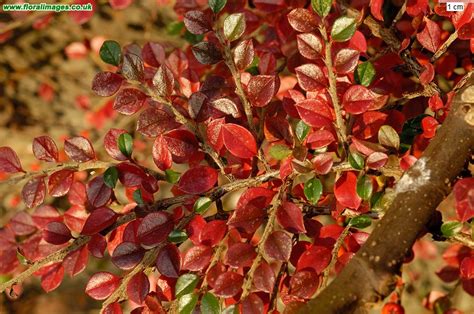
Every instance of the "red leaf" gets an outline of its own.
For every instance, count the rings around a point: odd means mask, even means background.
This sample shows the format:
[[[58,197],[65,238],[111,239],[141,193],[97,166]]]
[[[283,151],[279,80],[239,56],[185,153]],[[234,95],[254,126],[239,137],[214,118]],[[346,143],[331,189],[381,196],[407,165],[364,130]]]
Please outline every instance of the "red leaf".
[[[286,230],[293,233],[305,233],[306,231],[303,219],[302,210],[297,206],[293,203],[289,202],[284,202],[283,205],[278,208],[277,213],[277,219],[280,225]]]
[[[304,299],[310,299],[315,293],[319,285],[319,280],[320,278],[316,272],[310,269],[311,270],[303,270],[295,272],[292,276],[290,280],[290,294]]]
[[[129,6],[133,1],[134,0],[109,0],[109,3],[113,9],[117,9],[118,10],[123,9]]]
[[[88,249],[93,256],[97,258],[103,258],[104,256],[104,252],[106,248],[107,244],[105,237],[99,234],[96,234],[91,237],[91,239],[88,244]]]
[[[227,226],[226,221],[220,220],[214,220],[204,225],[199,235],[199,240],[201,244],[207,245],[212,247],[218,244],[224,237],[227,230]]]
[[[53,173],[49,178],[48,183],[49,194],[54,197],[59,197],[63,196],[68,193],[69,189],[70,189],[73,182],[74,171],[66,169],[64,169]]]
[[[344,93],[343,100],[343,105],[346,111],[352,114],[360,114],[366,112],[374,102],[374,94],[370,90],[365,87],[361,85],[353,85]]]
[[[384,0],[370,0],[370,11],[371,13],[377,20],[382,21],[384,20],[383,15],[382,9],[383,9]]]
[[[144,255],[144,251],[138,244],[130,242],[122,242],[117,246],[113,252],[112,257],[112,261],[114,265],[121,269],[125,270],[129,270],[133,268],[138,265],[138,264],[142,259]]]
[[[180,129],[170,131],[163,135],[163,138],[167,144],[167,148],[171,154],[174,162],[179,163],[185,163],[189,162],[192,158],[198,151],[199,145],[197,140],[193,133],[189,131]]]
[[[316,155],[314,159],[312,160],[315,172],[318,174],[323,175],[329,173],[332,167],[334,162],[333,157],[331,153],[323,153]]]
[[[89,256],[89,252],[87,246],[85,245],[80,248],[76,250],[71,252],[64,258],[63,263],[64,268],[66,273],[72,277],[82,272],[86,268]]]
[[[241,289],[243,282],[243,276],[235,272],[229,272],[231,271],[220,274],[215,283],[214,288],[214,292],[216,296],[224,298],[229,298],[235,296]]]
[[[114,102],[113,109],[125,115],[131,115],[135,113],[140,110],[146,101],[147,97],[144,93],[137,89],[133,88],[123,88],[117,95]]]
[[[10,219],[10,226],[14,234],[18,236],[23,236],[28,235],[32,233],[37,229],[34,224],[32,219],[31,216],[24,211],[21,211],[16,214]]]
[[[64,144],[64,149],[67,156],[73,160],[79,162],[85,162],[91,160],[95,158],[95,153],[92,145],[89,140],[81,136],[77,136],[79,137],[75,137],[67,139]]]
[[[437,127],[439,124],[439,122],[434,118],[430,116],[426,116],[428,117],[423,118],[421,123],[423,131],[423,136],[426,138],[432,138],[435,136]]]
[[[86,235],[93,235],[99,232],[113,224],[117,218],[117,214],[111,209],[107,207],[101,207],[96,209],[95,209],[87,219],[82,230],[81,234]]]
[[[465,280],[467,280],[474,279],[474,257],[468,257],[463,259],[460,265],[460,277]]]
[[[267,262],[263,261],[264,262],[261,262],[254,274],[253,283],[256,289],[267,293],[271,293],[273,290],[275,284],[275,280],[276,280],[274,272]]]
[[[448,266],[446,266],[436,272],[436,274],[439,278],[445,282],[451,282],[455,281],[459,279],[460,271],[458,267]]]
[[[435,72],[434,66],[430,63],[426,63],[428,64],[425,64],[423,68],[424,68],[423,72],[419,75],[419,79],[421,84],[426,85],[430,83],[434,78]]]
[[[265,252],[270,258],[281,261],[288,261],[290,257],[292,246],[292,241],[290,236],[286,232],[282,231],[275,231],[271,234],[270,234],[264,244],[264,248]]]
[[[200,194],[205,192],[211,189],[215,185],[217,181],[218,175],[216,170],[210,167],[206,166],[197,166],[186,171],[181,177],[179,181],[179,189],[185,193],[194,194]]]
[[[179,250],[175,244],[169,244],[162,248],[159,253],[156,262],[156,266],[159,273],[167,277],[172,278],[178,278],[180,273],[181,265],[181,258]]]
[[[455,201],[456,211],[458,217],[461,222],[465,222],[474,216],[474,178],[465,178],[456,182],[454,186],[453,191],[455,197]]]
[[[127,133],[127,131],[122,129],[117,129],[111,128],[106,134],[104,138],[104,147],[109,156],[116,160],[123,161],[127,160],[128,158],[122,153],[118,147],[118,139],[121,134]]]
[[[306,32],[311,32],[316,29],[320,20],[312,11],[302,8],[296,8],[289,13],[287,17],[290,24],[296,31],[305,33]]]
[[[325,87],[327,84],[325,75],[322,69],[317,64],[308,63],[295,68],[296,75],[298,82],[299,86],[304,90],[309,92],[318,90]]]
[[[197,10],[187,11],[184,17],[184,23],[188,31],[192,33],[197,35],[204,34],[211,30],[212,30],[212,25],[208,15],[201,11]]]
[[[14,151],[9,147],[0,147],[0,171],[9,173],[24,172],[24,171],[21,166],[20,161],[15,151]]]
[[[47,292],[53,291],[55,289],[60,285],[64,276],[64,269],[61,263],[57,263],[52,265],[46,267],[42,269],[46,271],[41,275],[41,285],[43,289]]]
[[[208,246],[204,245],[199,245],[193,247],[186,252],[183,259],[183,269],[194,271],[200,271],[204,269],[208,266],[212,256],[213,252],[212,248]]]
[[[42,203],[44,199],[46,192],[46,187],[43,175],[32,179],[26,183],[23,187],[22,192],[21,192],[23,200],[28,208],[36,207]]]
[[[153,161],[160,170],[164,171],[171,168],[172,164],[172,157],[171,153],[168,148],[167,144],[162,135],[159,135],[155,140],[153,145],[152,152]]]
[[[242,158],[251,158],[257,155],[257,147],[255,139],[249,130],[241,126],[236,124],[229,123],[223,125],[221,129],[224,144],[231,154],[237,157]]]
[[[373,152],[373,153],[369,155],[366,161],[368,167],[376,170],[379,169],[385,165],[388,160],[388,158],[387,154],[379,152]]]
[[[142,57],[145,62],[151,66],[155,67],[159,67],[164,61],[165,63],[166,55],[165,49],[161,44],[153,42],[152,42],[148,42],[143,46],[142,51]]]
[[[209,286],[213,288],[218,277],[222,274],[226,272],[226,266],[224,266],[221,262],[217,262],[213,267],[209,268],[209,269],[207,272],[206,278],[209,285]]]
[[[37,207],[31,216],[33,221],[36,225],[38,227],[42,229],[43,228],[50,222],[55,221],[61,222],[63,219],[57,209],[49,205],[45,205]]]
[[[80,233],[83,228],[83,227],[88,216],[88,214],[85,209],[84,207],[78,205],[74,205],[68,209],[64,214],[64,221],[70,230]]]
[[[326,268],[329,264],[331,260],[332,254],[331,250],[325,247],[317,246],[313,245],[301,255],[297,263],[296,271],[309,269],[313,269],[317,274],[321,274]]]
[[[250,234],[256,231],[263,221],[266,216],[266,212],[262,203],[259,199],[254,199],[240,206],[238,205],[234,213],[228,221],[228,225],[232,226],[236,228],[241,229]]]
[[[143,272],[139,272],[133,276],[130,280],[127,285],[127,294],[130,300],[135,303],[139,304],[143,303],[150,290],[150,283],[148,278]]]
[[[168,214],[163,212],[155,212],[149,214],[143,219],[138,228],[137,236],[140,242],[144,247],[148,248],[157,246],[160,243],[166,240],[169,234],[173,229],[173,223]]]
[[[123,80],[124,80],[122,76],[118,74],[110,72],[100,72],[95,75],[92,84],[92,90],[99,96],[107,97],[111,96],[117,92],[122,84]]]
[[[105,184],[104,180],[102,175],[96,177],[91,181],[87,185],[87,198],[90,204],[95,208],[101,207],[106,205],[110,199],[112,195],[112,189]]]
[[[298,50],[302,56],[308,59],[313,60],[319,59],[321,56],[321,52],[323,47],[323,43],[320,37],[312,33],[297,34],[297,42]]]
[[[415,17],[421,14],[426,14],[428,11],[429,7],[428,0],[408,0],[407,3],[406,8],[407,14],[413,17]]]
[[[254,248],[251,244],[245,243],[235,243],[228,248],[225,258],[225,264],[229,265],[229,266],[237,268],[242,267],[249,267],[257,255]]]
[[[111,273],[107,272],[98,272],[93,275],[89,280],[86,286],[85,293],[94,299],[99,300],[103,300],[110,296],[118,287],[120,283],[120,278]]]
[[[293,143],[293,135],[290,126],[287,119],[280,117],[266,117],[264,127],[264,131],[265,137],[269,142],[273,142],[278,141],[283,139],[288,143]]]
[[[64,223],[55,221],[54,221],[47,224],[46,227],[43,231],[43,237],[45,241],[52,244],[57,245],[63,244],[67,242],[72,238],[71,233]]]
[[[252,62],[254,58],[254,50],[253,41],[250,39],[246,40],[244,40],[239,43],[235,48],[234,53],[234,62],[235,64],[239,70],[244,70],[248,67],[249,67]]]
[[[155,137],[175,128],[180,125],[174,120],[173,116],[164,110],[151,107],[140,113],[137,123],[137,131],[145,136],[151,137]]]
[[[258,107],[263,107],[269,104],[273,97],[278,91],[278,86],[275,75],[257,75],[251,77],[247,87],[248,95],[250,101],[253,106]]]
[[[166,66],[165,65],[161,65],[153,78],[153,85],[155,86],[157,94],[162,97],[169,98],[173,92],[175,82],[173,74],[170,69]]]
[[[340,49],[337,53],[334,59],[334,66],[338,74],[346,74],[352,72],[355,68],[356,67],[359,60],[360,53],[356,50],[348,48],[343,48],[345,49]]]
[[[311,133],[307,138],[307,144],[309,144],[312,149],[317,149],[328,146],[329,145],[335,141],[336,139],[333,133],[327,130],[323,129],[319,130],[317,130]]]
[[[33,153],[38,160],[53,162],[58,161],[59,157],[58,150],[56,145],[52,138],[48,136],[41,136],[35,138],[32,145]]]
[[[206,133],[208,142],[216,152],[219,152],[223,146],[224,145],[223,140],[221,129],[225,122],[225,118],[219,118],[221,119],[216,119],[211,121],[207,126],[207,128]]]
[[[342,206],[354,209],[357,209],[361,203],[361,199],[357,193],[356,189],[357,185],[357,176],[352,172],[344,172],[341,176],[337,181],[334,188],[334,193],[337,200]]]
[[[299,114],[302,120],[309,125],[318,128],[327,126],[331,126],[333,118],[329,107],[325,104],[318,100],[314,99],[309,99],[296,103],[296,107]]]
[[[255,314],[260,314],[265,312],[264,309],[264,305],[263,301],[259,298],[257,294],[253,293],[249,295],[246,298],[241,301],[241,309],[242,313]]]
[[[422,31],[416,35],[417,38],[423,47],[432,52],[435,53],[441,44],[441,31],[437,23],[431,20],[426,18],[425,20],[426,24]]]

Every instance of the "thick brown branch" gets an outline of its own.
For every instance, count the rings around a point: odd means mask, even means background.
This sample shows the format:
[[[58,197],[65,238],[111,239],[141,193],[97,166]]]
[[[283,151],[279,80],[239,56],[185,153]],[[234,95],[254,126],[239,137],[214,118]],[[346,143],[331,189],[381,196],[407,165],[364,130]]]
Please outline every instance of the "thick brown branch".
[[[466,160],[470,157],[474,146],[474,78],[471,78],[466,85],[457,94],[450,113],[435,137],[429,145],[422,156],[404,175],[397,184],[394,199],[383,218],[376,227],[364,245],[334,281],[314,299],[309,302],[298,311],[302,313],[351,313],[362,310],[369,304],[379,301],[388,295],[393,290],[396,276],[405,257],[422,231],[430,220],[436,208],[448,193],[452,182],[465,165]]]

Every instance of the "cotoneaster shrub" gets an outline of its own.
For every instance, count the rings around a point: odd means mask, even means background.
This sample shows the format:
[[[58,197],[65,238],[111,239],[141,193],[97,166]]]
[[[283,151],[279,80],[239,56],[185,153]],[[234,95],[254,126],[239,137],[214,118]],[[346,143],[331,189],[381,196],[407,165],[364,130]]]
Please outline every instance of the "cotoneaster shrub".
[[[99,96],[114,98],[113,110],[136,119],[135,129],[110,128],[103,136],[104,155],[84,136],[71,136],[59,147],[49,135],[37,135],[32,144],[33,155],[46,165],[42,171],[26,172],[11,147],[0,147],[0,171],[11,174],[4,182],[23,184],[21,196],[29,210],[16,213],[0,231],[0,273],[10,275],[11,280],[1,284],[1,290],[15,295],[26,278],[38,277],[46,293],[57,288],[65,275],[74,276],[82,272],[91,259],[107,259],[113,263],[115,271],[97,271],[82,288],[89,297],[103,301],[103,313],[121,313],[123,302],[130,300],[134,313],[180,312],[232,313],[290,312],[322,291],[334,276],[338,275],[368,238],[371,224],[383,217],[395,195],[429,184],[431,177],[423,152],[450,111],[453,98],[471,74],[474,45],[473,4],[467,4],[463,12],[447,12],[445,5],[426,1],[386,1],[333,2],[326,0],[225,1],[177,1],[174,7],[179,20],[171,29],[188,42],[181,48],[150,42],[140,45],[105,41],[99,56],[109,66],[92,81],[92,90]],[[474,179],[464,170],[454,186],[455,216],[436,217],[420,237],[430,231],[434,239],[454,242],[442,255],[447,265],[436,274],[446,282],[458,281],[467,293],[474,295],[474,257],[471,222],[474,215]],[[404,284],[401,279],[383,309],[383,313],[404,313],[399,294]],[[451,307],[448,294],[425,304],[439,313],[460,313]],[[136,139],[149,143],[145,159],[134,158]],[[418,160],[418,177],[400,177]],[[61,197],[63,206],[55,207],[43,201]],[[163,197],[160,190],[171,185],[171,197]],[[223,196],[234,195],[235,202]]]

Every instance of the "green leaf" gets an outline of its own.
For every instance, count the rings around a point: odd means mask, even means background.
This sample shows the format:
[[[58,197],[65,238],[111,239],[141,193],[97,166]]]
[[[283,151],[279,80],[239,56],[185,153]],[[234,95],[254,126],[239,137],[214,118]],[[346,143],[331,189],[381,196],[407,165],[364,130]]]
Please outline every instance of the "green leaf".
[[[199,197],[194,204],[193,208],[196,213],[204,213],[210,206],[212,204],[212,200],[208,197]]]
[[[104,183],[109,187],[113,189],[114,188],[115,188],[118,178],[118,171],[116,167],[112,166],[113,167],[109,167],[104,173],[103,180],[104,178]]]
[[[198,300],[198,296],[194,293],[190,293],[192,294],[188,294],[184,295],[178,299],[178,313],[181,314],[189,314],[193,313],[193,311],[196,305]]]
[[[292,154],[292,150],[288,147],[285,145],[278,144],[270,147],[269,152],[270,156],[275,159],[278,160],[282,160],[291,155]]]
[[[311,4],[314,11],[321,17],[326,17],[329,13],[331,9],[332,4],[332,0],[311,0]]]
[[[296,125],[295,130],[296,135],[299,141],[301,142],[305,141],[304,140],[307,136],[311,128],[302,120],[299,120]]]
[[[140,189],[138,189],[133,192],[133,199],[137,204],[141,205],[145,204],[145,203],[143,199],[142,194]]]
[[[181,243],[188,239],[188,236],[186,232],[181,230],[174,230],[168,235],[168,239],[170,242],[177,243]]]
[[[99,52],[100,57],[105,63],[117,66],[120,64],[121,59],[122,55],[121,48],[118,42],[111,40],[106,40],[102,45]]]
[[[181,31],[185,26],[183,21],[179,22],[180,21],[175,21],[170,23],[166,26],[166,30],[169,35],[178,35],[182,32]]]
[[[367,61],[358,65],[354,73],[354,77],[357,83],[366,87],[370,85],[374,79],[375,77],[376,72],[371,62]]]
[[[29,265],[29,263],[28,259],[17,250],[16,255],[18,260],[21,265]]]
[[[400,139],[398,134],[393,127],[392,127],[388,125],[384,125],[379,129],[378,134],[378,139],[379,143],[385,146],[393,148],[398,150],[400,146]]]
[[[446,237],[451,237],[455,235],[461,231],[463,226],[463,225],[461,222],[457,221],[449,221],[442,224],[441,229],[442,234]]]
[[[133,149],[133,140],[132,136],[128,133],[124,133],[120,135],[118,139],[118,147],[119,149],[125,156],[130,157],[132,153]]]
[[[245,21],[245,17],[243,13],[236,13],[228,16],[224,21],[224,23],[223,30],[225,38],[229,41],[233,41],[241,37],[245,30],[246,26]]]
[[[343,42],[349,40],[354,34],[356,30],[356,19],[345,16],[342,16],[335,20],[333,26],[331,30],[331,37],[333,41],[339,42]]]
[[[359,177],[357,181],[357,194],[364,200],[369,200],[372,195],[373,189],[372,181],[370,177],[366,175],[362,175],[364,176]]]
[[[382,199],[383,193],[384,195],[383,191],[379,191],[381,192],[377,192],[373,193],[373,194],[370,201],[371,207],[372,208],[376,208],[379,202]]]
[[[352,168],[359,170],[363,169],[365,164],[365,162],[364,157],[360,154],[356,152],[351,152],[349,155],[349,162]]]
[[[369,217],[365,215],[360,215],[362,216],[353,217],[355,218],[350,219],[349,224],[353,227],[359,229],[363,229],[371,225],[372,221],[373,220]]]
[[[187,29],[183,36],[184,39],[191,44],[194,45],[200,42],[204,39],[204,35],[202,34],[198,34],[200,35],[190,33]]]
[[[166,181],[173,184],[177,182],[179,182],[178,181],[180,177],[180,173],[175,171],[171,169],[166,169],[165,172]]]
[[[227,2],[227,0],[209,0],[208,2],[209,6],[214,13],[216,14],[220,12],[225,6]]]
[[[311,204],[316,204],[319,200],[323,190],[323,187],[321,181],[317,178],[312,178],[305,183],[304,188],[304,193],[306,197]]]
[[[211,293],[209,292],[208,292],[202,297],[201,302],[201,311],[202,313],[211,314],[220,314],[221,312],[219,299]]]
[[[176,283],[175,290],[175,296],[178,298],[182,296],[193,292],[193,291],[197,285],[199,279],[197,275],[191,273],[188,273],[181,275],[178,279]]]

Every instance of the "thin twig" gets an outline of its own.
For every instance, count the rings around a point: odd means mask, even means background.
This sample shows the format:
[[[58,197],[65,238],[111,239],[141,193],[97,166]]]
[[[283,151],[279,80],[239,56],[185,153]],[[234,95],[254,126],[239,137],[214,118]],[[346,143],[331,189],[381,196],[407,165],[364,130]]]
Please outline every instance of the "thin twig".
[[[336,130],[339,140],[340,144],[344,145],[346,142],[346,126],[342,114],[341,106],[340,105],[337,94],[337,84],[332,62],[331,43],[327,35],[327,29],[323,23],[320,27],[320,32],[324,41],[325,49],[325,56],[324,61],[326,65],[328,72],[329,86],[328,90],[334,109],[336,116]]]
[[[446,51],[453,42],[458,38],[458,34],[457,29],[455,32],[451,34],[448,38],[438,49],[431,59],[431,62],[434,62],[438,60]]]
[[[251,267],[246,275],[242,288],[243,291],[241,297],[242,300],[246,298],[250,293],[255,272],[263,258],[264,249],[264,245],[267,239],[270,235],[274,228],[276,215],[277,210],[281,203],[285,194],[287,189],[291,186],[292,182],[292,176],[291,174],[280,188],[278,194],[274,199],[272,206],[269,211],[268,217],[268,221],[263,232],[262,236],[259,241],[257,248],[257,256],[253,261]]]
[[[332,255],[330,264],[327,266],[323,273],[322,281],[320,289],[322,291],[327,285],[330,273],[331,270],[337,261],[338,253],[346,237],[349,233],[350,228],[350,224],[348,224],[344,229],[339,237],[336,242],[332,251]]]
[[[447,239],[449,240],[449,241],[454,243],[458,243],[468,247],[472,249],[474,249],[474,242],[470,237],[463,234],[457,234]]]

